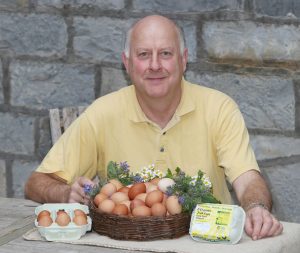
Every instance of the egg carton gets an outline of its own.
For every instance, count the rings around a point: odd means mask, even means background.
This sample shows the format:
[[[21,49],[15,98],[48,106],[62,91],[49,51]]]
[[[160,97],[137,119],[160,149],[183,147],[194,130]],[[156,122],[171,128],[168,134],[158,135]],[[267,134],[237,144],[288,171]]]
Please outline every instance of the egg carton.
[[[63,203],[55,204],[45,204],[38,206],[35,210],[35,214],[37,215],[44,210],[48,210],[53,221],[51,225],[47,227],[39,226],[38,224],[37,217],[35,220],[35,225],[38,229],[38,230],[42,237],[49,241],[66,241],[77,240],[81,238],[81,236],[85,235],[87,231],[91,231],[92,223],[91,218],[87,215],[87,225],[78,225],[73,222],[74,210],[79,209],[83,211],[84,213],[89,214],[89,210],[88,206],[77,203]],[[70,216],[71,222],[66,226],[62,226],[58,225],[55,221],[57,215],[57,211],[58,211],[63,209]]]

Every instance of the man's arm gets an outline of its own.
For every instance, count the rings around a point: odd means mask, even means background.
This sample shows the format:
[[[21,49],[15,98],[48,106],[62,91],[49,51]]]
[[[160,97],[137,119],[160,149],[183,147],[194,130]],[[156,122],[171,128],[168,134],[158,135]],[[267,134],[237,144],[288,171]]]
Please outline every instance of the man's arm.
[[[59,178],[53,174],[49,174],[37,172],[33,172],[26,183],[24,191],[25,193],[25,197],[37,202],[42,203],[59,203],[68,202],[69,196],[71,191],[71,187],[62,179]]]
[[[236,179],[233,183],[233,187],[235,191],[237,198],[241,205],[244,209],[246,213],[246,217],[245,230],[248,235],[252,237],[253,240],[260,239],[266,237],[274,236],[278,235],[282,232],[283,228],[281,223],[271,214],[272,204],[272,200],[270,192],[265,181],[258,171],[251,170],[244,173]]]
[[[79,177],[71,186],[66,183],[66,181],[59,177],[54,174],[49,174],[37,172],[33,172],[29,178],[25,186],[25,197],[40,203],[69,203],[76,202],[86,204],[88,204],[89,198],[84,191],[84,185],[87,184],[94,186],[95,183],[88,179],[83,177]]]

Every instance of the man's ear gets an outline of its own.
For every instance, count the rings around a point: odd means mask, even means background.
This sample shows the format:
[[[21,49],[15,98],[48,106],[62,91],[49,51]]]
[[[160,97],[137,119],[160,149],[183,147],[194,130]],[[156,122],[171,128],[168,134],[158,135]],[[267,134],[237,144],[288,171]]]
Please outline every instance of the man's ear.
[[[182,56],[183,66],[183,72],[185,72],[187,64],[188,56],[188,50],[189,49],[185,48]]]
[[[122,61],[126,69],[127,74],[128,72],[129,59],[126,57],[125,52],[122,52]]]

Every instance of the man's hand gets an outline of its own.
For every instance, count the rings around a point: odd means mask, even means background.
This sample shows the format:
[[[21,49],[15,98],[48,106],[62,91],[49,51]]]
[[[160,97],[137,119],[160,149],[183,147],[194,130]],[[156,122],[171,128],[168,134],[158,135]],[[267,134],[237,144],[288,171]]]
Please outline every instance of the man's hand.
[[[246,213],[245,232],[254,240],[260,239],[265,237],[269,237],[278,235],[283,232],[283,227],[281,223],[271,214],[269,210],[272,210],[272,203],[271,194],[269,190],[265,181],[259,172],[251,170],[244,173],[237,178],[233,183],[233,187],[235,191],[237,198],[241,205],[244,209]]]
[[[90,197],[84,193],[84,185],[91,185],[92,187],[96,184],[94,182],[87,178],[83,177],[80,177],[72,184],[70,193],[68,201],[70,203],[75,203],[73,202],[85,204],[87,205],[90,199]]]
[[[251,237],[253,240],[262,239],[262,238],[276,236],[282,233],[283,229],[283,225],[267,210],[259,205],[248,210],[246,213],[245,231],[247,235]]]

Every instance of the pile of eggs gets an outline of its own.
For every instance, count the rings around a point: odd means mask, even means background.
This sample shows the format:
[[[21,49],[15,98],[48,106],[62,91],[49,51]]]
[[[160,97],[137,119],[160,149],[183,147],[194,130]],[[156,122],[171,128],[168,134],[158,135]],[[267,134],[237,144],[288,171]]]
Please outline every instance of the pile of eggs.
[[[100,191],[94,198],[94,203],[100,212],[101,213],[131,216],[138,216],[142,217],[147,216],[162,216],[180,214],[182,211],[182,207],[179,202],[177,196],[167,196],[166,194],[167,188],[175,183],[172,179],[168,178],[159,179],[158,177],[148,182],[135,183],[135,184],[128,186],[124,186],[117,179],[112,179],[102,187]]]
[[[87,216],[87,215],[83,210],[79,209],[75,209],[72,213],[72,214],[63,209],[58,209],[60,210],[50,212],[49,210],[43,210],[39,212],[37,216],[37,220],[38,226],[47,227],[51,226],[51,225],[56,223],[58,225],[62,227],[68,226],[71,222],[78,226],[86,225],[88,223]]]

